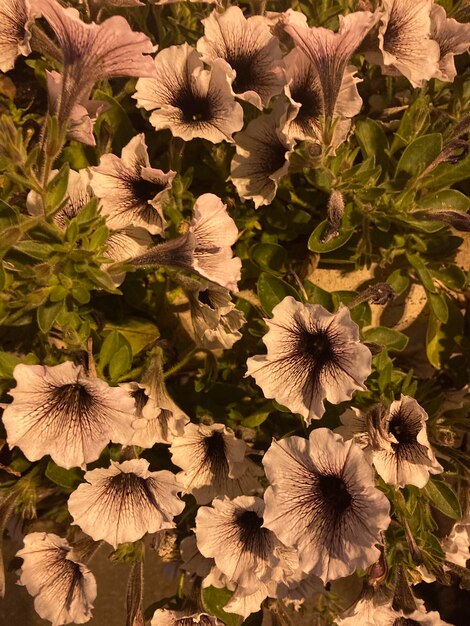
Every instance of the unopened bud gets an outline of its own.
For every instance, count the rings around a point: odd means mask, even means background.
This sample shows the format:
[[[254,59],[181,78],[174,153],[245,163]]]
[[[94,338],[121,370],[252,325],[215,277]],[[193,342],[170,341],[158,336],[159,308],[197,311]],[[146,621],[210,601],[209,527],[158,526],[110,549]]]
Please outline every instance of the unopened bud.
[[[439,221],[448,224],[457,230],[463,232],[470,232],[470,215],[466,213],[450,209],[444,209],[442,210],[430,211],[425,214],[426,219],[429,219]]]
[[[327,210],[328,228],[321,240],[322,243],[326,243],[338,235],[344,214],[344,200],[341,192],[334,190],[331,194],[328,203]]]

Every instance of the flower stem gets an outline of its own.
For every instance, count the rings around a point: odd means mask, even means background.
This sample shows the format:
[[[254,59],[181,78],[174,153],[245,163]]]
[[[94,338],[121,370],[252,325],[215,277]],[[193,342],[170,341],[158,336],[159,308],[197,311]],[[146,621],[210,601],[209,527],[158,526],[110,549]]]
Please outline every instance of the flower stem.
[[[183,369],[186,364],[190,362],[195,355],[200,352],[208,353],[209,351],[203,348],[198,347],[194,348],[176,364],[165,372],[164,371],[163,378],[165,379],[169,377]]]

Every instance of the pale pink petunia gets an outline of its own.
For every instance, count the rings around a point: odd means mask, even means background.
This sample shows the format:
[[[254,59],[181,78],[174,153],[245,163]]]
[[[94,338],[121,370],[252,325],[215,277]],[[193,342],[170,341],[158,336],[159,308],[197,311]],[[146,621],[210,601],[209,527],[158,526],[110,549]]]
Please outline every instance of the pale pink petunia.
[[[0,71],[5,72],[11,70],[14,66],[16,58],[20,55],[28,56],[31,52],[30,41],[31,34],[29,29],[33,21],[31,6],[29,0],[2,0],[0,7]]]
[[[231,165],[231,178],[240,197],[246,199],[252,199],[256,208],[262,205],[268,205],[274,200],[279,182],[288,173],[289,161],[294,148],[294,140],[289,137],[288,130],[289,124],[296,114],[299,105],[292,106],[288,99],[283,97],[277,99],[270,113],[261,115],[250,122],[245,130],[235,135],[236,152]]]
[[[176,173],[172,171],[165,173],[159,169],[151,168],[144,134],[136,135],[122,150],[121,159],[113,154],[106,154],[101,157],[99,165],[90,169],[90,184],[96,196],[100,198],[101,210],[102,214],[106,216],[107,225],[112,229],[116,230],[130,226],[143,228],[153,235],[162,233],[166,226],[162,210],[163,204],[167,198],[171,185]]]
[[[99,80],[120,76],[144,77],[154,75],[153,59],[147,55],[156,50],[147,36],[142,33],[132,31],[127,20],[120,16],[113,16],[100,24],[83,22],[76,10],[71,8],[65,9],[55,0],[36,0],[35,7],[48,22],[55,34],[63,55],[62,90],[54,112],[61,126],[70,118],[74,105],[81,103],[88,98],[93,85]]]
[[[132,261],[134,265],[145,267],[165,266],[178,267],[191,270],[227,289],[236,291],[241,272],[241,261],[238,257],[234,257],[231,246],[235,243],[238,237],[238,230],[234,221],[229,215],[225,204],[214,194],[206,193],[199,197],[194,204],[194,216],[186,233],[177,238],[155,246],[150,250]]]
[[[344,305],[335,313],[330,313],[320,305],[303,304],[288,296],[272,309],[272,319],[265,320],[269,329],[263,340],[267,347],[267,354],[250,357],[247,362],[247,376],[253,376],[267,398],[273,398],[295,413],[300,413],[309,425],[313,419],[320,419],[325,411],[324,400],[337,404],[351,398],[355,390],[366,389],[364,382],[371,372],[371,354],[368,348],[359,342],[359,327],[352,320],[348,309]]]
[[[164,609],[157,609],[154,613],[151,621],[150,626],[225,626],[217,618],[206,613],[191,613],[187,611],[172,611]]]
[[[445,559],[461,567],[465,568],[468,560],[470,559],[470,554],[469,550],[470,546],[470,519],[468,516],[455,524],[454,525],[450,533],[442,542],[442,547],[445,553]]]
[[[186,493],[192,493],[199,504],[207,504],[216,496],[226,496],[233,497],[249,493],[258,487],[256,476],[260,473],[258,468],[247,456],[249,449],[244,441],[236,438],[232,430],[221,424],[206,425],[190,423],[186,425],[183,436],[174,438],[170,448],[173,463],[184,470],[177,475]]]
[[[470,23],[461,23],[452,18],[447,18],[445,9],[441,5],[433,4],[431,8],[431,38],[439,44],[440,56],[438,70],[435,75],[438,78],[443,81],[452,82],[457,74],[454,61],[454,56],[465,53],[470,47]]]
[[[2,417],[7,433],[7,441],[10,447],[18,446],[32,462],[49,454],[58,465],[67,469],[76,466],[82,467],[98,458],[103,449],[110,441],[123,444],[128,444],[133,434],[132,427],[134,405],[132,400],[122,388],[109,386],[104,380],[86,374],[82,367],[69,361],[52,367],[21,364],[16,366],[13,373],[18,385],[9,392],[14,401],[6,407]]]
[[[152,112],[149,121],[158,130],[168,127],[173,134],[187,141],[197,137],[216,143],[223,141],[232,142],[232,134],[243,127],[243,111],[241,105],[236,102],[231,91],[231,83],[233,79],[233,73],[224,61],[216,61],[210,70],[205,68],[198,52],[185,43],[164,49],[155,57],[155,78],[142,78],[138,80],[134,97],[140,107]]]
[[[23,559],[19,584],[25,586],[28,591],[34,598],[34,607],[40,618],[51,621],[53,626],[59,626],[70,623],[81,624],[88,622],[92,617],[93,603],[97,594],[97,588],[94,576],[85,564],[81,563],[71,547],[66,540],[52,533],[38,532],[28,533],[24,538],[24,547],[15,555]]]
[[[384,74],[405,76],[414,87],[422,86],[437,73],[440,53],[438,42],[431,40],[431,20],[430,15],[432,0],[382,0],[379,14],[378,39],[375,44],[367,43],[366,57],[368,61],[380,65]]]
[[[264,16],[258,15],[246,18],[239,7],[231,6],[221,13],[214,10],[209,17],[203,20],[204,28],[204,36],[196,44],[204,62],[211,64],[218,59],[223,59],[236,72],[232,85],[233,92],[240,98],[249,102],[260,109],[269,105],[270,98],[281,93],[285,82],[282,55],[278,40],[271,33],[268,20]]]
[[[294,48],[285,58],[287,84],[286,93],[294,105],[300,105],[296,115],[289,124],[287,130],[288,135],[294,139],[312,141],[321,145],[328,144],[333,150],[345,140],[351,125],[351,118],[358,114],[363,105],[356,86],[360,79],[356,77],[357,67],[349,65],[345,69],[340,88],[333,112],[332,123],[333,130],[332,135],[328,138],[325,118],[323,88],[316,67],[306,55],[298,48]]]
[[[177,495],[181,488],[172,473],[166,470],[153,472],[149,471],[149,463],[144,459],[134,459],[120,463],[114,462],[106,469],[100,468],[87,472],[84,477],[85,481],[71,495],[68,502],[69,511],[73,518],[73,522],[96,541],[105,540],[115,548],[122,543],[137,541],[147,533],[152,533],[175,527],[174,518],[183,511],[185,504]]]
[[[351,57],[361,43],[368,32],[377,21],[378,15],[365,10],[344,15],[339,15],[340,27],[336,33],[326,28],[320,27],[305,27],[297,20],[292,19],[292,15],[288,13],[284,20],[284,29],[294,40],[299,49],[310,59],[314,66],[322,87],[323,112],[326,118],[330,120],[334,117],[335,107],[341,88],[345,72]]]
[[[351,441],[345,442],[340,436],[325,428],[313,430],[308,440],[294,436],[273,442],[263,458],[266,474],[271,485],[265,493],[266,509],[264,517],[264,526],[272,530],[285,545],[297,548],[299,552],[301,570],[319,577],[325,582],[349,575],[358,567],[363,569],[376,561],[380,554],[376,546],[390,521],[389,513],[390,505],[384,494],[375,487],[373,471],[362,450]]]

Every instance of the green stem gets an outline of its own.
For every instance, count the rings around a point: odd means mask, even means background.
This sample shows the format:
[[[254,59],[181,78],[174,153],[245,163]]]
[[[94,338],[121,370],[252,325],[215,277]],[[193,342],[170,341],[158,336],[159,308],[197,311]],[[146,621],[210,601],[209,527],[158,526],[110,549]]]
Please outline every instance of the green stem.
[[[180,371],[186,364],[190,362],[195,355],[200,352],[208,353],[209,351],[203,348],[197,347],[193,349],[184,357],[177,363],[172,367],[165,372],[164,371],[163,378],[165,379]]]

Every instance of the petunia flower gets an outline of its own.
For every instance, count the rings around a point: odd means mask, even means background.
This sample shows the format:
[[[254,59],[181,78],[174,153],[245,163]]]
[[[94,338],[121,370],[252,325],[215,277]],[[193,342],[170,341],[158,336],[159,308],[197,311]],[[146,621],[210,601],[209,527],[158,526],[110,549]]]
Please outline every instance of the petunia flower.
[[[91,100],[86,98],[82,101],[75,103],[70,113],[67,132],[67,137],[71,140],[77,141],[86,145],[95,146],[96,142],[93,132],[94,123],[99,115],[109,109],[111,105],[103,101]],[[50,110],[56,110],[62,93],[62,77],[58,72],[46,70],[46,77]]]
[[[286,93],[294,105],[300,105],[294,119],[288,124],[287,134],[294,139],[312,141],[324,145],[327,141],[333,150],[344,141],[351,126],[350,119],[359,113],[362,106],[362,101],[355,85],[361,80],[355,76],[357,67],[349,65],[345,69],[332,117],[333,135],[330,139],[324,136],[325,130],[325,117],[322,86],[316,67],[306,55],[299,48],[294,48],[285,58],[287,86]]]
[[[197,50],[201,53],[203,62],[210,64],[221,58],[236,72],[232,85],[233,93],[260,109],[268,106],[271,98],[281,93],[285,83],[281,50],[277,38],[272,35],[267,20],[264,16],[253,16],[246,19],[240,7],[232,6],[221,13],[214,10],[209,17],[203,20],[205,35],[197,42]]]
[[[312,431],[308,440],[294,436],[273,442],[263,458],[263,465],[271,485],[265,493],[266,508],[263,525],[273,531],[284,544],[299,549],[301,570],[319,577],[325,582],[351,574],[358,567],[364,568],[376,561],[380,553],[375,544],[380,542],[380,536],[390,523],[388,499],[375,487],[373,472],[361,449],[351,441],[346,442],[328,429],[322,428]]]
[[[156,443],[170,444],[176,436],[183,436],[185,425],[189,422],[189,418],[174,402],[168,394],[163,379],[163,373],[160,366],[159,372],[155,372],[155,377],[153,381],[146,384],[131,382],[122,385],[134,399],[136,407],[136,419],[132,425],[135,432],[130,443],[145,448],[150,448]]]
[[[337,430],[345,437],[352,436],[356,442],[368,452],[378,473],[385,482],[400,487],[410,484],[423,488],[429,480],[429,474],[437,474],[442,472],[443,468],[437,461],[428,440],[426,428],[427,414],[414,398],[402,395],[400,400],[392,402],[389,413],[374,411],[368,416],[363,416],[357,412],[354,417],[349,412],[340,416],[344,426]]]
[[[55,0],[36,0],[35,7],[48,22],[56,36],[63,54],[62,90],[54,113],[57,117],[59,125],[63,125],[69,118],[75,105],[80,104],[87,99],[94,84],[99,80],[120,76],[144,77],[154,75],[153,61],[147,54],[157,50],[146,35],[131,30],[127,20],[120,16],[113,16],[99,25],[95,23],[87,24],[82,21],[77,11],[71,8],[65,9]]]
[[[443,621],[437,611],[426,612],[424,607],[418,609],[409,614],[402,611],[395,611],[389,607],[379,607],[374,616],[373,626],[380,623],[380,626],[453,626]],[[351,620],[338,622],[339,626],[368,626],[354,617],[349,619]]]
[[[166,470],[154,472],[148,471],[149,463],[144,459],[134,459],[121,463],[111,462],[111,466],[105,469],[100,468],[87,472],[84,477],[87,482],[81,484],[71,495],[68,502],[69,511],[73,518],[73,522],[96,541],[105,540],[115,548],[122,543],[137,541],[147,533],[152,533],[175,527],[173,518],[181,513],[185,506],[183,501],[176,495],[181,489],[172,473]]]
[[[303,25],[296,19],[292,19],[292,13],[287,13],[284,19],[283,28],[294,40],[299,49],[304,53],[314,66],[321,85],[321,92],[323,107],[323,112],[326,119],[331,121],[334,117],[336,104],[343,82],[344,75],[351,57],[361,43],[367,33],[377,21],[379,14],[373,14],[368,11],[358,11],[345,16],[339,15],[340,26],[337,33],[322,27],[315,27],[309,28]]]
[[[201,507],[197,512],[195,533],[199,550],[206,558],[213,558],[217,567],[236,587],[234,596],[225,608],[230,612],[236,612],[244,616],[259,609],[262,601],[271,594],[268,588],[283,580],[297,568],[298,560],[295,550],[286,548],[277,538],[274,533],[263,526],[264,501],[256,497],[241,496],[231,500],[227,498],[215,498],[212,503],[212,507]],[[237,597],[245,602],[236,606]],[[249,608],[248,614],[245,610]]]
[[[93,376],[87,376],[82,367],[66,362],[52,367],[21,364],[16,366],[13,374],[18,386],[9,392],[14,401],[5,409],[2,417],[7,433],[7,441],[10,447],[18,446],[30,461],[36,461],[48,454],[58,465],[67,469],[76,466],[84,467],[88,463],[96,460],[105,446],[111,441],[127,445],[133,434],[131,424],[133,420],[133,401],[123,389],[109,386],[105,381]]]
[[[106,154],[101,157],[99,166],[90,168],[90,183],[95,195],[101,199],[102,212],[106,217],[109,228],[116,229],[131,226],[144,228],[154,235],[162,233],[165,228],[166,224],[162,211],[162,206],[167,196],[176,173],[170,170],[167,174],[150,166],[147,148],[143,134],[138,134],[122,149],[121,158],[111,154]]]
[[[213,194],[207,193],[199,197],[194,204],[194,215],[188,231],[178,238],[153,247],[150,251],[132,260],[134,265],[144,267],[167,265],[191,270],[227,289],[237,291],[237,284],[240,279],[241,260],[233,255],[231,247],[238,238],[238,230],[233,220],[228,214],[226,207],[218,197]]]
[[[29,29],[33,21],[30,2],[27,0],[2,0],[0,7],[0,71],[7,72],[13,68],[18,55],[28,56],[31,52],[31,48],[29,42],[31,34]]]
[[[454,524],[454,525],[450,533],[442,542],[442,547],[445,553],[445,559],[462,567],[465,568],[467,562],[470,558],[470,554],[469,550],[470,546],[470,520],[468,517]]]
[[[217,285],[205,282],[199,285],[198,289],[187,292],[190,305],[191,318],[197,342],[202,346],[208,349],[228,349],[243,336],[239,330],[246,321],[243,312],[236,309],[228,290]]]
[[[151,621],[150,626],[225,626],[216,617],[203,613],[197,613],[189,614],[183,611],[172,611],[164,609],[157,609],[154,613]]]
[[[236,152],[231,165],[231,178],[240,197],[246,199],[252,199],[256,208],[262,205],[269,205],[275,197],[279,182],[288,172],[289,160],[294,148],[294,140],[288,136],[289,123],[295,117],[298,105],[292,106],[286,98],[278,98],[275,103],[270,113],[261,115],[250,122],[245,130],[235,136]]]
[[[248,493],[259,487],[255,476],[260,473],[257,467],[246,455],[249,451],[245,442],[236,438],[232,430],[227,428],[223,424],[199,425],[191,423],[186,426],[182,437],[175,437],[170,448],[173,463],[184,470],[177,475],[178,480],[184,487],[186,493],[192,493],[199,504],[207,504],[216,496],[226,495],[233,497]]]
[[[231,91],[231,82],[234,74],[223,61],[215,62],[210,70],[206,70],[198,52],[185,43],[164,49],[155,58],[155,78],[142,78],[137,81],[135,97],[139,106],[152,112],[149,121],[158,130],[168,127],[173,134],[187,141],[197,136],[217,144],[223,140],[232,142],[232,134],[243,127],[243,111],[241,105],[236,103]]]
[[[303,304],[288,296],[272,309],[272,319],[265,320],[269,329],[263,340],[267,347],[267,354],[250,357],[247,362],[247,375],[253,376],[267,398],[273,398],[295,413],[300,413],[309,425],[313,419],[320,419],[325,411],[324,399],[334,404],[350,399],[356,389],[366,389],[364,382],[371,372],[371,352],[359,342],[359,328],[351,319],[349,311],[344,305],[335,313],[330,313],[320,305]]]
[[[457,74],[454,61],[454,56],[459,55],[467,51],[470,46],[470,24],[466,23],[461,23],[452,18],[447,18],[445,9],[441,5],[433,4],[430,11],[431,23],[431,38],[438,43],[440,51],[440,56],[438,70],[434,76],[443,81],[452,82]]]
[[[378,29],[378,41],[371,47],[368,40],[365,53],[368,61],[380,65],[384,74],[391,75],[404,75],[414,87],[422,86],[436,74],[440,55],[438,42],[431,40],[431,22],[430,15],[432,0],[382,0],[380,10],[377,14],[380,19]]]
[[[96,582],[92,573],[84,564],[80,563],[66,540],[52,533],[36,532],[27,534],[24,538],[24,547],[15,555],[23,559],[19,584],[26,586],[30,594],[34,597],[34,607],[40,618],[51,621],[53,626],[59,626],[70,623],[82,624],[89,621],[92,616],[93,603],[97,594]]]

